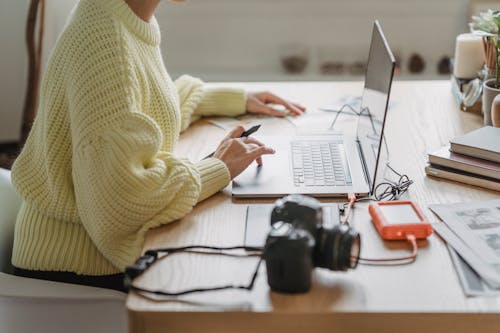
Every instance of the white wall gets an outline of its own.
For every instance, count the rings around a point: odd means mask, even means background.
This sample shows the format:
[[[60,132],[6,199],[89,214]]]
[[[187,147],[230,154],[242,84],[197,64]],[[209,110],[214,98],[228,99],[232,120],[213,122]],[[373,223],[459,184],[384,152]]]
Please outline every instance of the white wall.
[[[17,141],[20,134],[23,100],[25,85],[26,71],[25,66],[28,58],[25,56],[24,31],[25,21],[27,16],[28,0],[2,0],[0,3],[0,43],[1,47],[0,52],[0,142],[13,141]]]
[[[320,76],[318,68],[318,49],[327,46],[355,60],[365,59],[373,19],[379,18],[393,48],[405,58],[412,52],[417,51],[423,54],[428,61],[427,72],[423,75],[408,78],[436,78],[435,65],[441,55],[452,55],[455,36],[467,29],[469,0],[257,0],[189,0],[185,3],[177,4],[164,1],[156,14],[163,31],[162,47],[167,68],[174,78],[184,72],[199,76],[208,81],[297,80],[347,79],[344,77]],[[24,42],[24,30],[28,0],[0,0],[0,143],[18,140],[24,95],[27,60]],[[45,62],[76,0],[47,0],[47,11],[44,56]],[[310,62],[304,74],[293,76],[284,74],[280,66],[280,45],[298,41],[309,48]]]
[[[190,0],[184,3],[163,3],[157,14],[164,36],[162,45],[167,67],[173,76],[186,72],[201,76],[208,80],[331,80],[332,76],[319,75],[318,49],[330,47],[338,58],[347,57],[355,61],[366,61],[373,19],[380,19],[393,50],[402,55],[404,61],[413,52],[420,52],[428,62],[427,71],[422,75],[410,78],[437,78],[436,67],[439,58],[445,55],[453,56],[455,36],[467,29],[469,0],[267,0]],[[310,62],[304,75],[284,75],[280,65],[280,45],[298,41],[309,49]]]
[[[27,53],[25,43],[25,29],[29,0],[0,0],[0,120],[0,143],[15,142],[20,138],[20,132],[27,73]],[[71,8],[78,0],[46,0],[46,19],[43,56],[45,62],[68,16]]]
[[[45,65],[56,42],[58,37],[69,17],[73,8],[78,2],[78,0],[46,0],[46,18],[45,23],[44,46],[42,60]]]

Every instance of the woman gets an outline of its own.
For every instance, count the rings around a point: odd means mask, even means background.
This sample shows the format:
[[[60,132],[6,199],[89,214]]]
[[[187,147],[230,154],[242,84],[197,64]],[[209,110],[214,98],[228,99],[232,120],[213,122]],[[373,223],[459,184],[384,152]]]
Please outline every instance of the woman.
[[[122,290],[122,271],[139,257],[147,230],[183,217],[200,201],[218,192],[255,160],[261,164],[261,156],[275,152],[252,138],[238,139],[244,128],[237,127],[221,142],[213,157],[196,163],[174,156],[172,152],[181,131],[187,128],[192,121],[207,115],[237,116],[246,112],[257,114],[284,115],[265,104],[270,103],[282,104],[292,114],[301,114],[305,109],[268,93],[247,94],[237,89],[205,89],[201,81],[185,75],[173,83],[164,67],[159,47],[160,32],[153,14],[161,0],[81,0],[58,42],[50,60],[42,85],[39,111],[24,149],[13,167],[13,184],[24,199],[16,225],[12,262],[18,275],[105,287]]]

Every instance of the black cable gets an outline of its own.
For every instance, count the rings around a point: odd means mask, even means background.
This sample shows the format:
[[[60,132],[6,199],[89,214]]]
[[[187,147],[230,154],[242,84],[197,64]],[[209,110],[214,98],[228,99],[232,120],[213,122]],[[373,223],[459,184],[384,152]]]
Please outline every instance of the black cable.
[[[333,129],[341,113],[346,113],[344,110],[347,108],[349,112],[359,117],[364,116],[365,116],[369,117],[371,126],[373,131],[374,135],[378,136],[379,134],[376,128],[374,123],[377,121],[373,116],[368,107],[361,107],[361,110],[358,112],[354,107],[349,104],[344,104],[341,108],[337,110],[329,109],[322,108],[321,110],[328,112],[335,112],[336,114],[331,124],[330,125],[329,129]]]
[[[399,180],[395,182],[388,180],[384,182],[379,183],[375,188],[374,193],[370,196],[362,197],[356,199],[356,202],[363,201],[390,201],[399,200],[402,195],[408,191],[409,187],[413,184],[413,180],[409,179],[407,175],[398,173],[387,163],[387,167],[399,176]],[[344,202],[341,209],[344,210],[350,202]]]
[[[356,198],[356,202],[363,201],[390,201],[397,200],[408,190],[410,186],[413,182],[406,174],[402,174],[398,172],[387,163],[386,165],[392,172],[396,174],[399,178],[397,182],[393,182],[389,180],[379,183],[375,188],[374,192],[371,196],[367,196],[359,198]],[[349,202],[344,202],[340,208],[342,213],[346,210],[346,208],[349,204]]]
[[[375,188],[374,192],[374,196],[377,201],[387,201],[398,200],[408,189],[413,182],[406,174],[401,174],[394,169],[387,162],[386,166],[394,173],[399,176],[399,180],[396,182],[394,182],[387,180],[378,184]]]
[[[337,120],[341,113],[345,113],[344,109],[348,108],[349,112],[357,116],[362,116],[365,110],[367,111],[367,116],[371,116],[370,112],[369,112],[368,108],[364,107],[362,108],[360,112],[359,112],[353,107],[349,104],[344,104],[339,110],[323,109],[322,110],[329,112],[334,112],[336,113],[335,117],[330,126],[329,129],[333,129]]]
[[[126,268],[125,273],[124,284],[126,289],[140,293],[146,293],[172,297],[201,292],[216,291],[232,289],[247,290],[252,290],[255,283],[259,268],[263,260],[262,254],[263,247],[234,246],[230,247],[202,246],[197,246],[193,245],[191,246],[162,248],[148,251],[137,260],[135,264]],[[215,287],[201,288],[196,288],[175,292],[161,290],[141,288],[133,284],[134,279],[146,271],[157,260],[160,253],[170,254],[179,253],[181,252],[194,253],[212,255],[226,255],[236,257],[245,257],[260,256],[258,264],[248,285],[227,285]],[[395,170],[387,162],[386,166],[400,178],[396,183],[388,180],[377,185],[372,196],[358,198],[354,201],[376,200],[378,201],[387,200],[398,200],[401,195],[405,193],[413,182],[407,175],[401,174]],[[399,261],[407,259],[411,262],[417,256],[412,257],[386,260],[359,258],[366,264],[374,264],[371,262],[382,261],[388,262],[393,261]],[[245,250],[251,252],[243,255],[226,253],[220,251],[231,251],[234,250]],[[399,264],[404,264],[407,262],[399,262]],[[208,250],[208,252],[198,250]],[[345,211],[345,203],[343,207]]]
[[[135,264],[126,268],[124,282],[125,288],[131,291],[172,297],[201,292],[216,291],[231,289],[249,290],[253,289],[258,273],[258,271],[263,259],[261,255],[262,249],[261,247],[235,246],[231,247],[198,246],[184,246],[186,247],[164,248],[147,251],[144,255],[137,260]],[[249,284],[247,285],[228,285],[204,288],[203,287],[190,289],[176,292],[154,289],[147,289],[139,287],[133,284],[133,280],[139,276],[153,264],[158,258],[158,254],[163,253],[170,254],[179,253],[182,252],[205,254],[214,254],[235,256],[244,257],[249,257],[256,256],[257,252],[261,256]],[[193,251],[191,250],[205,250],[226,251],[237,250],[239,249],[254,252],[254,253],[243,255],[237,255],[220,252],[215,252]]]
[[[168,253],[183,252],[195,249],[204,250],[229,251],[234,250],[242,250],[254,252],[262,252],[262,247],[237,246],[227,247],[205,246],[190,245],[192,246],[178,247],[173,248],[171,247],[155,249],[154,252],[161,253]],[[224,254],[223,252],[219,254]]]
[[[356,198],[356,202],[363,201],[372,201],[374,198],[371,196],[366,196],[364,197]],[[347,208],[350,202],[344,202],[340,208],[340,211],[343,215],[346,211],[346,207]]]

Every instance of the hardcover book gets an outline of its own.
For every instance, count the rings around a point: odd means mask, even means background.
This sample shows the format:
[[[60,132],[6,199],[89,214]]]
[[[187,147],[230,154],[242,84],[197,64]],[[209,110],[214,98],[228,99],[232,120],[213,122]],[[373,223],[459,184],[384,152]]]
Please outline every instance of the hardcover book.
[[[428,157],[431,164],[459,170],[495,179],[500,181],[500,164],[495,162],[485,160],[456,153],[450,151],[450,146],[446,146],[435,152],[430,153]]]
[[[500,182],[494,179],[465,172],[434,165],[429,164],[425,167],[425,171],[427,175],[450,180],[481,187],[497,191],[500,191]]]
[[[490,126],[486,126],[458,137],[450,141],[451,145],[451,149],[453,152],[500,163],[500,128],[496,128]]]

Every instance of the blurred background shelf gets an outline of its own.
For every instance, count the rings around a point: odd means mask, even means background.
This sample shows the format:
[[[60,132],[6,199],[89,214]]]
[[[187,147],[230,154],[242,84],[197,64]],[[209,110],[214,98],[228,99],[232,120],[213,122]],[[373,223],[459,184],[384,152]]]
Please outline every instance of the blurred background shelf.
[[[359,75],[320,75],[320,66],[327,60],[349,63],[363,63],[367,59],[371,28],[374,20],[379,19],[395,54],[401,60],[402,70],[401,79],[438,79],[444,77],[437,72],[438,63],[442,57],[453,56],[455,37],[468,29],[467,24],[470,18],[468,0],[309,0],[205,0],[191,1],[176,5],[165,4],[157,16],[162,28],[163,38],[162,48],[167,67],[174,77],[182,73],[189,73],[210,81],[329,80],[357,80]],[[284,49],[291,45],[301,48],[307,63],[304,73],[300,75],[286,75],[280,66],[287,53]],[[408,70],[409,59],[412,54],[418,54],[425,61],[425,69],[421,75],[411,75]]]
[[[163,38],[161,47],[167,69],[173,78],[186,73],[200,77],[206,81],[289,81],[362,80],[362,75],[348,75],[346,71],[340,75],[324,75],[320,73],[321,63],[331,60],[349,64],[366,62],[371,28],[374,19],[380,20],[394,52],[401,61],[401,74],[396,78],[402,80],[419,80],[448,79],[449,75],[438,75],[437,70],[438,61],[445,56],[453,56],[455,36],[468,30],[471,2],[480,0],[243,0],[189,0],[183,3],[174,3],[163,1],[157,15]],[[27,61],[24,40],[24,28],[29,0],[1,0],[0,5],[0,44],[2,48],[0,55],[0,143],[18,141],[26,82],[26,67]],[[47,0],[43,59],[45,63],[73,7],[79,0]],[[305,50],[307,64],[302,74],[291,75],[284,72],[282,62],[290,45],[298,45]],[[425,62],[425,69],[421,74],[411,75],[408,70],[408,58],[415,53],[420,55]]]
[[[229,82],[233,81],[250,82],[270,82],[293,81],[360,81],[364,80],[364,75],[328,75],[306,71],[299,74],[291,74],[284,71],[274,69],[259,69],[243,71],[239,70],[230,71],[220,70],[208,71],[201,69],[192,68],[190,72],[182,72],[170,71],[172,78],[187,73],[197,76],[208,82]],[[433,73],[414,74],[404,73],[396,76],[395,80],[446,80],[450,78],[450,75],[441,75]]]

